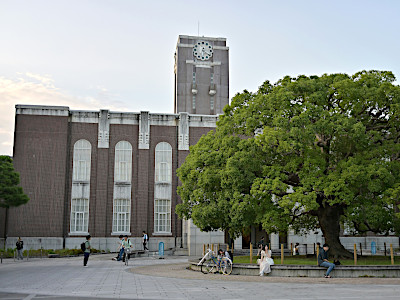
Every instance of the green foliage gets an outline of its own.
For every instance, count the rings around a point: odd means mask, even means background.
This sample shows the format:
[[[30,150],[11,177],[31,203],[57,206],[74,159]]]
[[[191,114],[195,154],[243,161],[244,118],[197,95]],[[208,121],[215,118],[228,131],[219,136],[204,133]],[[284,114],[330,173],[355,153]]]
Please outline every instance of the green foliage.
[[[38,249],[34,250],[32,249],[24,250],[23,253],[24,257],[28,256],[29,253],[29,257],[45,257],[49,255],[50,254],[58,254],[62,257],[67,256],[77,256],[83,254],[82,250],[80,249],[71,249],[65,248],[67,249],[41,249],[43,250]],[[9,248],[7,250],[1,249],[0,250],[0,255],[3,255],[3,258],[13,258],[14,256],[14,251],[16,251],[16,248]],[[92,248],[90,253],[109,253],[109,251],[99,250]]]
[[[320,76],[285,77],[273,85],[266,81],[255,94],[245,91],[236,95],[225,109],[218,123],[217,129],[202,137],[196,145],[192,146],[185,162],[177,172],[182,184],[177,190],[183,202],[176,207],[180,218],[191,218],[199,228],[206,231],[216,229],[228,230],[232,236],[237,236],[247,227],[260,224],[269,232],[285,231],[290,227],[298,231],[322,228],[326,239],[337,239],[340,220],[356,233],[370,231],[385,233],[400,229],[398,216],[400,189],[400,87],[393,84],[395,77],[390,71],[360,71],[352,76],[345,74],[327,74]],[[322,222],[328,218],[334,229]]]
[[[22,187],[18,186],[20,182],[19,173],[15,172],[14,169],[11,158],[7,156],[0,156],[0,207],[8,208],[12,206],[17,206],[25,204],[29,201],[28,195],[24,194]]]

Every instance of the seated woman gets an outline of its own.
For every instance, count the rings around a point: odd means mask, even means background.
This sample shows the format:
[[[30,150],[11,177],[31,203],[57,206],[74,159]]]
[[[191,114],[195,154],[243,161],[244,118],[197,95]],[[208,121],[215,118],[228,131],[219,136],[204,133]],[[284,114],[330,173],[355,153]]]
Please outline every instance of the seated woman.
[[[271,250],[269,250],[267,244],[265,247],[265,251],[263,250],[261,251],[260,266],[260,276],[262,276],[266,273],[270,273],[271,271],[271,270],[270,266],[275,264],[272,258],[271,257]]]
[[[231,259],[228,251],[225,251],[225,252],[221,249],[219,249],[218,252],[218,269],[219,271],[222,266],[221,265],[224,261],[227,258]]]

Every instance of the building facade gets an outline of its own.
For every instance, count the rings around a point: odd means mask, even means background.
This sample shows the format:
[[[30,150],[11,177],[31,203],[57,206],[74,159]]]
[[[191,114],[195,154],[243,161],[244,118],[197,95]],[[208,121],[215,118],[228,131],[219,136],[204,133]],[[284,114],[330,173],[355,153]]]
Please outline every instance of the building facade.
[[[25,205],[0,211],[3,221],[0,230],[7,247],[14,247],[16,237],[22,236],[28,248],[78,248],[84,236],[91,234],[94,248],[114,251],[118,234],[128,235],[137,248],[141,249],[141,237],[143,229],[148,233],[150,250],[156,250],[160,241],[164,242],[166,249],[177,248],[189,249],[189,254],[194,254],[202,248],[202,243],[210,240],[210,234],[201,232],[189,221],[181,222],[175,213],[175,208],[180,200],[176,192],[178,181],[176,170],[184,161],[189,152],[189,146],[197,143],[201,136],[216,127],[217,115],[228,102],[229,77],[228,51],[225,38],[179,36],[175,58],[175,114],[156,114],[148,112],[124,113],[105,110],[93,111],[75,111],[65,107],[16,105],[14,144],[14,167],[20,174],[22,187],[31,200]],[[224,235],[220,232],[213,234],[212,242],[224,243]]]
[[[14,165],[21,177],[21,184],[30,200],[26,205],[9,209],[7,217],[7,236],[31,238],[30,244],[35,249],[41,244],[48,248],[75,248],[86,234],[91,234],[96,248],[108,250],[115,244],[115,236],[122,234],[139,239],[135,242],[140,245],[140,239],[143,230],[149,233],[151,247],[155,249],[159,241],[163,241],[167,248],[182,247],[182,223],[174,212],[179,199],[176,192],[177,183],[176,170],[184,161],[189,151],[189,146],[195,144],[201,136],[216,127],[217,115],[204,116],[185,113],[176,114],[128,113],[111,112],[107,110],[95,111],[72,111],[67,107],[57,107],[16,105],[16,113],[14,151]]]

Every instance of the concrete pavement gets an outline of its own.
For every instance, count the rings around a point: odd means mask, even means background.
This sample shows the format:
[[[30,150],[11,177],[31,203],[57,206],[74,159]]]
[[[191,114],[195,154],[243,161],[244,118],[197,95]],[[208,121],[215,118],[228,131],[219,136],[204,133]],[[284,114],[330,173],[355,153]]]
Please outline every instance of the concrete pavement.
[[[126,267],[123,263],[110,260],[113,255],[90,256],[88,269],[82,266],[82,257],[20,261],[4,260],[0,267],[0,299],[72,299],[118,298],[139,299],[268,299],[278,300],[289,299],[399,299],[400,291],[399,279],[388,279],[362,278],[350,281],[301,278],[263,278],[248,276],[230,276],[203,274],[184,269],[188,258],[176,257],[167,257],[163,261],[156,258],[136,258],[130,260],[130,266]]]

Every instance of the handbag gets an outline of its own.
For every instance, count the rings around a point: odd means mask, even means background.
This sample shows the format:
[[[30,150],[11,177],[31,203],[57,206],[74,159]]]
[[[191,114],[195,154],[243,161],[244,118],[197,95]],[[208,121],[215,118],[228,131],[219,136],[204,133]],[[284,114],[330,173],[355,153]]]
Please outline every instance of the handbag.
[[[261,259],[257,259],[257,265],[260,265],[261,261]]]

